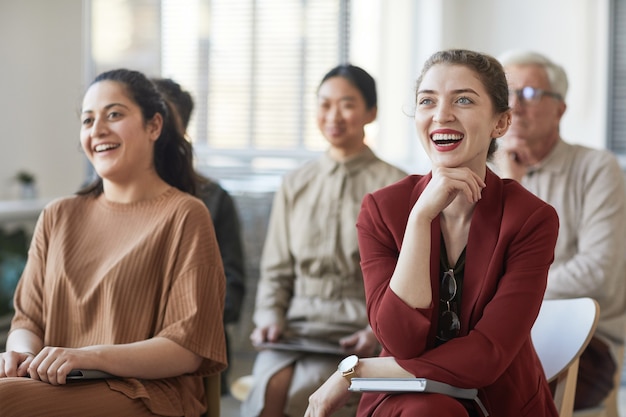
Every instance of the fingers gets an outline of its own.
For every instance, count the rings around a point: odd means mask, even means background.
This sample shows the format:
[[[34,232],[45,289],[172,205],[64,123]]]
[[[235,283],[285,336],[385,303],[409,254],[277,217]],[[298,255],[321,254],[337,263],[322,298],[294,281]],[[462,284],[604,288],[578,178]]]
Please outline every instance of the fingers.
[[[433,175],[432,185],[435,195],[444,204],[438,209],[443,210],[460,193],[464,194],[469,203],[474,203],[479,201],[482,195],[482,190],[486,185],[483,179],[477,174],[470,169],[465,167],[451,168],[437,167],[433,169]]]
[[[468,181],[469,189],[467,194],[469,202],[478,202],[482,197],[482,191],[486,186],[484,180],[472,171],[470,171],[473,177],[474,181]]]
[[[267,329],[265,328],[260,328],[256,327],[253,331],[250,336],[251,344],[256,345],[263,343],[266,339],[265,334]]]
[[[250,336],[251,343],[254,345],[258,345],[267,341],[271,342],[275,342],[279,339],[282,334],[282,330],[277,324],[273,324],[265,327],[258,327],[254,329]]]
[[[355,354],[361,357],[369,357],[374,355],[378,346],[378,340],[374,337],[369,337],[368,335],[364,335],[359,339],[359,343],[354,347]]]
[[[270,342],[277,342],[280,337],[282,333],[282,330],[277,325],[273,324],[274,325],[270,325],[270,326],[267,333],[267,337]]]
[[[528,166],[532,165],[532,156],[530,152],[527,148],[519,147],[507,149],[502,148],[497,150],[494,160],[499,175],[503,178],[508,178],[520,181],[526,173],[528,169]]]
[[[17,365],[16,361],[12,358],[11,353],[13,352],[5,352],[0,357],[0,377],[12,377],[17,376]]]
[[[309,404],[305,416],[312,417],[324,417],[331,416],[333,412],[343,407],[347,402],[351,394],[346,387],[346,382],[342,376],[336,371],[333,375],[312,394],[309,397]]]
[[[0,355],[0,378],[7,377],[24,377],[28,376],[28,368],[34,357],[34,355],[30,353],[10,351],[11,352],[5,352]]]
[[[305,412],[304,417],[316,417],[320,415],[317,411],[315,404],[311,402],[311,399],[309,399],[309,404]]]
[[[54,385],[66,384],[66,377],[73,368],[72,354],[70,349],[60,348],[45,348],[33,359],[28,368],[28,372],[31,378],[45,382]]]
[[[30,374],[28,374],[28,369],[30,365],[35,357],[34,355],[30,354],[25,354],[25,360],[22,361],[17,368],[17,376],[20,377],[26,377]]]
[[[470,175],[456,179],[455,185],[459,186],[459,191],[464,193],[469,203],[476,203],[481,199],[482,195],[482,190],[485,186],[484,181],[476,174],[472,171],[468,170]]]
[[[502,161],[502,163],[515,164],[526,166],[532,165],[538,161],[534,157],[532,152],[526,141],[517,139],[515,140],[511,139],[500,142],[501,148],[497,152],[501,152],[507,156],[507,161]]]
[[[341,346],[345,349],[352,348],[350,347],[358,346],[359,339],[359,335],[357,334],[353,334],[348,336],[347,336],[340,339],[339,342],[340,346]]]
[[[355,354],[362,357],[368,357],[373,355],[378,347],[378,341],[370,328],[369,330],[360,330],[353,334],[340,339],[339,342],[340,346],[348,353]]]

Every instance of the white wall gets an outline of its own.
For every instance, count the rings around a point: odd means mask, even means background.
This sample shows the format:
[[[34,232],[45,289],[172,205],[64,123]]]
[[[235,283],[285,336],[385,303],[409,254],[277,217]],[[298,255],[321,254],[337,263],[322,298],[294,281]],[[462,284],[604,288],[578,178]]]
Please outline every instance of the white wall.
[[[442,47],[461,47],[480,50],[496,56],[508,49],[531,49],[543,53],[564,67],[569,77],[570,87],[567,98],[568,108],[562,121],[562,135],[566,140],[595,147],[604,147],[606,134],[606,115],[608,71],[606,65],[608,53],[608,0],[474,0],[470,2],[462,0],[446,0],[444,17],[440,23],[444,34]],[[445,18],[452,16],[451,20]]]
[[[0,199],[14,198],[17,193],[15,183],[12,179],[17,171],[23,169],[35,173],[40,196],[51,197],[70,194],[75,191],[83,180],[85,165],[84,159],[79,148],[78,111],[82,97],[82,34],[81,30],[82,10],[81,0],[0,0],[0,154]]]
[[[363,3],[377,2],[381,11],[377,26],[364,29],[380,34],[381,40],[375,44],[355,30],[355,44],[352,49],[356,58],[367,57],[375,47],[382,53],[376,71],[379,88],[379,125],[376,149],[379,154],[413,172],[423,172],[430,166],[414,136],[412,123],[407,123],[407,118],[400,108],[409,108],[412,103],[415,80],[425,59],[437,50],[451,48],[464,48],[477,50],[497,56],[509,49],[531,49],[545,54],[564,67],[569,76],[570,88],[567,98],[568,108],[562,120],[562,136],[568,141],[599,148],[605,147],[606,132],[608,30],[608,0],[384,0],[354,0],[355,9]]]
[[[417,141],[409,112],[413,101],[414,82],[424,60],[438,49],[454,47],[470,48],[497,55],[510,48],[526,48],[545,53],[564,66],[570,78],[571,89],[567,99],[568,109],[561,124],[565,140],[604,148],[606,132],[606,111],[608,0],[354,0],[353,63],[369,69],[377,79],[379,94],[379,115],[374,147],[381,156],[413,172],[422,172],[428,169],[428,164]],[[37,175],[40,193],[45,198],[73,193],[83,180],[86,164],[78,146],[78,111],[84,89],[83,72],[82,0],[0,0],[0,140],[0,199],[13,197],[15,191],[11,179],[18,169],[30,169]]]

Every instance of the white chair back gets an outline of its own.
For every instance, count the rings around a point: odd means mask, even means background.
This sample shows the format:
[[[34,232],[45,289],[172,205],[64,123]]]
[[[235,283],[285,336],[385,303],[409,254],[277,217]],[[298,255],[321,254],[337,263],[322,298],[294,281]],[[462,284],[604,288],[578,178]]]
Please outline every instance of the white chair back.
[[[544,370],[548,382],[556,381],[556,389],[554,398],[561,417],[572,417],[579,358],[589,342],[596,328],[599,316],[599,307],[596,301],[587,297],[582,298],[550,300],[544,300],[539,314],[531,332],[532,340]]]

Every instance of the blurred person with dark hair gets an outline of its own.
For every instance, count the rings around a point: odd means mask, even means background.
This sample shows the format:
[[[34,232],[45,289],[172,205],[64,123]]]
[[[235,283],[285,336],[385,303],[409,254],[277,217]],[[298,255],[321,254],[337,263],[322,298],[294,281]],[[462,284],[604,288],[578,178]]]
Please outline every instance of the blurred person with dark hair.
[[[224,315],[224,324],[226,325],[238,322],[245,293],[245,263],[244,250],[241,233],[241,225],[236,205],[230,194],[215,181],[197,174],[196,196],[201,199],[209,210],[214,226],[226,277],[226,291]],[[177,111],[182,127],[186,131],[194,108],[194,104],[191,94],[182,88],[180,84],[169,78],[157,78],[152,80],[166,100],[170,102]],[[228,393],[228,367],[221,375],[221,387],[223,395]],[[231,358],[231,350],[228,335],[226,331],[226,344],[229,363]]]

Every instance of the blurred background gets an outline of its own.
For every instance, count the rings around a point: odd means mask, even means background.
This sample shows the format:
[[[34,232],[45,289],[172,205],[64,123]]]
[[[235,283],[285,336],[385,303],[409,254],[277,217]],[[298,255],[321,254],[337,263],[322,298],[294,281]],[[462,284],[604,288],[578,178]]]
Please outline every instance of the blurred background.
[[[101,71],[121,66],[140,70],[152,76],[173,77],[193,93],[196,104],[190,132],[200,169],[224,181],[227,188],[274,188],[277,176],[326,147],[314,124],[315,90],[324,72],[342,61],[361,66],[376,77],[380,97],[378,119],[368,129],[368,142],[380,156],[414,173],[427,170],[427,163],[416,140],[411,117],[415,79],[425,58],[438,49],[456,47],[469,48],[496,55],[510,48],[531,48],[548,55],[565,67],[570,79],[567,110],[562,123],[563,137],[571,142],[612,149],[624,156],[626,149],[626,103],[626,3],[622,0],[382,0],[0,0],[0,199],[15,199],[21,194],[15,177],[20,170],[34,174],[37,197],[50,198],[73,193],[90,172],[78,144],[78,114],[85,86]]]
[[[508,49],[532,49],[545,54],[565,67],[569,77],[568,109],[561,123],[564,140],[614,151],[626,167],[626,0],[247,0],[0,0],[0,328],[6,327],[11,291],[22,269],[30,232],[41,207],[54,198],[71,194],[93,174],[79,146],[79,113],[82,96],[90,81],[101,71],[121,67],[136,69],[156,77],[172,77],[192,93],[196,105],[188,134],[195,147],[197,169],[219,181],[236,199],[242,219],[248,266],[246,309],[240,324],[229,329],[240,355],[251,354],[248,338],[260,255],[273,192],[284,173],[323,151],[326,145],[315,124],[315,91],[324,73],[339,63],[348,62],[363,67],[376,78],[379,97],[378,119],[367,130],[367,143],[384,159],[416,174],[428,171],[428,163],[416,139],[412,119],[415,80],[426,57],[443,48],[470,48],[497,56]]]

